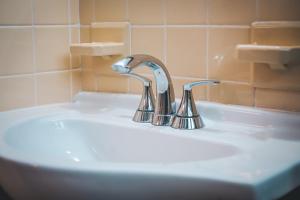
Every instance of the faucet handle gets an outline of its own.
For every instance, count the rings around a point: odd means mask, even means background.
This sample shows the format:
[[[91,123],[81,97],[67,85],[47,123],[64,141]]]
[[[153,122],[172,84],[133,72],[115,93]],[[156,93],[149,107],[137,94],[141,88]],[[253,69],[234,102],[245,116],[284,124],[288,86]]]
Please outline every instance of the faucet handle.
[[[141,99],[138,108],[135,113],[132,121],[144,123],[148,122],[152,122],[153,115],[155,106],[154,105],[154,97],[152,89],[152,81],[149,79],[145,77],[138,75],[134,73],[124,73],[126,74],[121,74],[123,75],[131,77],[136,79],[142,82],[144,87],[143,88],[142,98]]]
[[[194,100],[192,92],[192,88],[193,86],[206,85],[210,85],[219,84],[220,82],[216,80],[198,80],[200,81],[192,82],[183,85],[183,95],[178,109],[176,115],[175,115],[171,125],[172,128],[181,129],[195,129],[202,128],[204,125],[202,120],[199,114],[198,113]]]

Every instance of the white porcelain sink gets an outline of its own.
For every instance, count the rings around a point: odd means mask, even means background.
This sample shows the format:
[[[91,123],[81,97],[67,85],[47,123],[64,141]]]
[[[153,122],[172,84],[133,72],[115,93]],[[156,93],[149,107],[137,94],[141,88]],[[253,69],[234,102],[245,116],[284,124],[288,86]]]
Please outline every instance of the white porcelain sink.
[[[114,126],[80,118],[76,119],[54,119],[50,117],[26,122],[8,129],[4,139],[8,146],[21,153],[25,153],[38,159],[46,156],[47,160],[64,162],[70,160],[76,162],[117,162],[124,163],[128,162],[143,163],[159,163],[166,164],[170,163],[206,160],[230,156],[236,153],[237,148],[227,145],[186,138],[158,133],[154,134],[150,131],[139,128],[130,128],[119,126]]]
[[[0,184],[9,195],[15,199],[128,199],[132,200],[155,199],[188,199],[277,199],[300,185],[300,115],[295,113],[272,112],[249,108],[201,102],[197,103],[198,108],[203,117],[205,128],[197,130],[178,130],[167,127],[156,127],[149,124],[136,123],[131,121],[139,100],[139,96],[110,94],[80,93],[73,103],[43,106],[0,113]]]

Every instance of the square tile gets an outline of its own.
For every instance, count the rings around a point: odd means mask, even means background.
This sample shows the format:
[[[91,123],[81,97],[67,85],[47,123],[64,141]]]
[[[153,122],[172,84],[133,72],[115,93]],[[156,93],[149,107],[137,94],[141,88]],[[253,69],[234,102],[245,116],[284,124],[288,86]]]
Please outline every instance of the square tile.
[[[0,24],[5,25],[31,25],[32,23],[32,11],[31,0],[1,0],[0,3]]]
[[[34,106],[35,102],[34,85],[34,78],[31,76],[23,76],[25,77],[5,78],[0,78],[0,111],[2,111],[19,108],[25,107]]]
[[[128,78],[123,76],[99,76],[101,75],[97,76],[97,91],[103,92],[122,93],[127,93],[128,91]]]
[[[8,28],[0,29],[0,58],[1,62],[0,67],[0,75],[20,74],[25,73],[30,73],[34,72],[33,57],[32,29],[30,28],[14,28],[12,29]]]
[[[246,44],[250,42],[249,35],[249,28],[209,28],[208,53],[208,77],[212,79],[246,82],[249,83],[251,75],[251,67],[250,62],[239,61],[235,56],[235,46],[238,44]]]
[[[247,84],[230,83],[226,82],[221,82],[221,84],[217,85],[210,86],[208,87],[209,93],[209,101],[213,101],[226,104],[233,104],[249,106],[253,106],[254,104],[254,88]]]
[[[295,90],[300,91],[300,67],[298,66],[289,66],[287,70],[281,71],[283,70],[272,70],[268,65],[264,64],[254,64],[253,67],[253,75],[252,82],[253,86],[260,88],[266,88],[282,90]]]
[[[164,17],[163,0],[150,0],[152,1],[146,0],[128,0],[128,9],[129,21],[133,24],[163,24],[164,22]]]
[[[166,18],[167,24],[176,24],[180,25],[189,24],[206,24],[206,0],[166,0]]]
[[[34,2],[34,23],[37,24],[68,24],[68,0],[33,0]]]
[[[94,21],[94,8],[93,10],[94,4],[94,0],[79,0],[79,8],[80,24],[89,25]]]
[[[43,71],[60,70],[69,69],[69,37],[68,28],[57,28],[52,27],[50,28],[36,28],[36,59],[37,71],[41,72]]]
[[[252,0],[229,0],[231,1],[225,0],[209,0],[208,2],[207,0],[208,6],[208,23],[211,24],[225,24],[250,25],[256,18],[256,1]]]
[[[282,21],[287,20],[300,20],[300,10],[299,12],[300,5],[300,1],[298,0],[260,0],[258,1],[259,19],[262,20],[267,20],[265,21],[272,20],[278,20]]]
[[[95,13],[96,21],[99,22],[119,21],[125,21],[127,16],[126,15],[126,8],[127,8],[126,4],[126,0],[95,0]]]
[[[171,75],[174,76],[193,77],[202,78],[206,77],[206,28],[167,28],[167,67]]]
[[[255,97],[256,107],[268,108],[275,109],[286,110],[299,112],[300,110],[300,92],[298,91],[277,90],[267,89],[256,89],[255,93]]]
[[[37,78],[37,102],[39,105],[43,104],[56,103],[67,102],[71,100],[71,76],[70,72],[57,72],[53,73],[49,73],[41,74],[37,75],[36,80]]]

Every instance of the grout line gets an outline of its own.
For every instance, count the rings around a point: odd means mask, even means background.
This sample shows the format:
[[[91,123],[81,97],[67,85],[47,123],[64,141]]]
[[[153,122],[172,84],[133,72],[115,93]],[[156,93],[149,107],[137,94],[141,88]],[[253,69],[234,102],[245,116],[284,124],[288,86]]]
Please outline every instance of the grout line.
[[[79,68],[74,68],[76,69],[70,69],[72,70],[67,69],[63,70],[57,70],[53,71],[39,72],[28,73],[18,74],[6,75],[2,75],[1,74],[0,79],[15,78],[18,78],[31,76],[35,76],[49,74],[61,73],[68,72],[73,72],[82,70]]]
[[[36,77],[37,70],[36,53],[36,35],[34,21],[35,23],[35,14],[34,16],[35,11],[34,0],[31,0],[32,18],[32,27],[31,25],[32,33],[32,45],[33,63],[34,71],[32,75],[33,75],[34,81],[34,105],[38,105],[38,99],[37,95],[38,91],[37,86],[37,75]]]
[[[91,25],[84,24],[80,24],[80,28],[91,28]]]
[[[206,61],[205,65],[206,63],[206,79],[210,78],[209,77],[209,54],[208,56],[209,50],[209,40],[210,36],[208,28],[206,28],[206,50],[205,55]],[[207,89],[206,96],[207,101],[209,98],[209,89]]]
[[[129,20],[129,0],[126,0],[126,6],[125,10],[126,8],[125,13],[125,17],[128,22]]]
[[[17,29],[32,28],[33,26],[39,28],[57,28],[61,27],[63,28],[68,27],[72,27],[77,28],[75,27],[80,27],[80,24],[76,24],[68,25],[64,24],[56,25],[52,24],[44,25],[37,25],[34,24],[30,25],[0,25],[0,29],[4,29],[8,28],[13,29]]]
[[[96,10],[95,6],[96,6],[95,0],[92,0],[92,22],[96,22],[96,15],[95,8]]]
[[[68,38],[69,46],[71,45],[72,41],[72,30],[70,25],[72,20],[70,19],[72,18],[71,11],[71,0],[69,0],[67,1],[68,5],[68,25],[69,23],[68,30]],[[72,92],[73,85],[72,78],[72,74],[70,71],[69,74],[70,72],[69,81],[70,88],[69,95],[71,101],[72,97],[73,91]],[[69,70],[73,69],[72,68],[73,63],[72,62],[72,57],[70,51],[69,53]]]
[[[255,18],[257,22],[259,19],[259,10],[260,12],[259,4],[259,0],[256,0],[255,3],[255,12],[256,10],[255,15],[256,15]]]
[[[135,28],[160,28],[164,27],[171,28],[237,28],[246,29],[250,28],[250,25],[166,25],[150,25],[134,24],[136,25],[131,25]]]
[[[167,32],[167,26],[166,28],[167,22],[167,10],[166,1],[163,1],[163,24],[164,22],[163,31],[163,62],[164,62],[166,66],[167,64],[167,47],[168,43]]]
[[[254,87],[253,88],[253,105],[252,106],[256,108],[257,107],[256,98],[256,89],[258,88]]]
[[[169,25],[165,24],[157,25],[152,25],[135,24],[130,26],[132,26],[132,28],[165,28],[163,27],[170,28],[234,28],[247,29],[252,27],[249,25]],[[80,28],[90,28],[91,26],[92,25],[80,24],[82,25],[77,25],[75,26],[80,26]],[[52,26],[50,25],[39,25],[42,26]],[[58,26],[64,26],[62,25],[56,25]],[[51,25],[54,26],[56,26],[55,25]],[[0,27],[1,29],[1,25]]]
[[[129,39],[128,44],[129,42],[128,46],[129,44],[129,55],[132,55],[132,26],[130,22],[128,26],[129,30]],[[126,0],[126,20],[129,21],[129,0]],[[128,77],[127,82],[127,93],[129,93],[131,88],[130,85],[130,81]]]
[[[210,0],[205,0],[205,24],[208,25],[209,23],[209,16],[208,9],[209,11],[209,6],[208,1]]]

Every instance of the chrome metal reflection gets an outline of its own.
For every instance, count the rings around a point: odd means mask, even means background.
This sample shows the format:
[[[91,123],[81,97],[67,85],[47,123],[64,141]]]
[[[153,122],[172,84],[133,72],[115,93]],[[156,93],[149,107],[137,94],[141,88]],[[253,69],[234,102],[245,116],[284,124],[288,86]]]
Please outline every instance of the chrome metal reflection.
[[[145,123],[148,122],[152,122],[153,115],[155,106],[154,105],[154,97],[152,89],[152,81],[149,79],[145,77],[132,73],[125,73],[127,74],[122,74],[133,78],[134,78],[141,81],[143,84],[143,90],[142,97],[139,104],[138,108],[135,113],[132,121]]]
[[[140,54],[138,55],[133,55],[125,58],[117,62],[118,63],[113,64],[112,69],[116,71],[121,74],[130,74],[136,68],[141,66],[145,66],[149,67],[152,71],[154,75],[156,83],[156,99],[154,112],[152,122],[153,125],[163,126],[170,125],[173,117],[176,111],[176,105],[175,101],[173,85],[170,76],[166,67],[161,61],[154,57],[147,55]]]
[[[172,128],[181,129],[198,129],[204,127],[204,125],[203,121],[201,117],[198,113],[194,100],[192,92],[192,87],[195,86],[213,84],[217,84],[220,82],[216,80],[200,80],[200,81],[188,83],[183,86],[183,95],[177,112],[172,122],[171,126]]]

